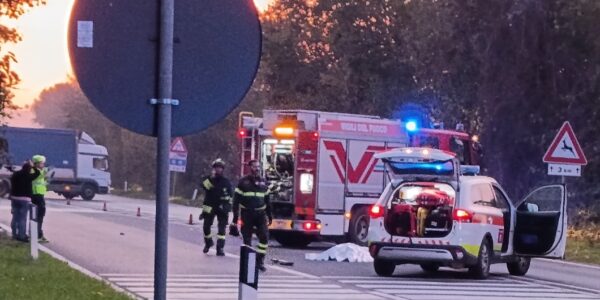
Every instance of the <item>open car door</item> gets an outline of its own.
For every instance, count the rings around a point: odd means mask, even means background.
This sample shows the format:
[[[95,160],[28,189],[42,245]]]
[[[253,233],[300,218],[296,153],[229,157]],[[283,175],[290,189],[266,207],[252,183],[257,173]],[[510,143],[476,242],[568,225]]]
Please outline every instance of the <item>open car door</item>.
[[[522,256],[553,258],[557,259],[564,258],[566,243],[567,232],[566,189],[564,185],[549,185],[537,189],[532,192],[517,205],[517,209],[515,213],[515,229],[513,237],[514,254]]]

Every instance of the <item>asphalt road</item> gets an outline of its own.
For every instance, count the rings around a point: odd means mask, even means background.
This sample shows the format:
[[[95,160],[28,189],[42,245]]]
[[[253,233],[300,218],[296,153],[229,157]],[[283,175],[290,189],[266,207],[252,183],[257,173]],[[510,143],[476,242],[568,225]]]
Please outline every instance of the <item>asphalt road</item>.
[[[397,267],[394,278],[381,278],[376,276],[370,263],[325,262],[308,261],[303,258],[306,253],[323,251],[334,245],[330,243],[313,243],[306,249],[285,249],[272,240],[269,257],[295,262],[293,268],[270,264],[268,271],[261,276],[259,287],[259,299],[456,299],[600,299],[600,267],[542,260],[535,260],[529,273],[524,277],[510,276],[504,265],[493,265],[491,278],[484,281],[471,280],[464,271],[442,269],[434,274],[424,274],[418,266],[405,265]],[[152,285],[154,234],[154,202],[113,196],[99,196],[97,200],[89,202],[73,200],[68,207],[64,200],[48,200],[49,208],[45,226],[46,235],[51,240],[47,247],[76,263],[143,298],[152,298]],[[238,253],[241,242],[240,238],[228,237],[226,248],[227,257],[222,258],[202,253],[202,233],[201,224],[197,218],[201,210],[177,205],[170,205],[169,273],[169,299],[237,299],[237,274],[239,267]],[[0,223],[9,224],[10,219],[8,200],[0,199]],[[195,224],[188,225],[190,213]],[[141,217],[136,216],[139,207]],[[107,211],[103,211],[105,201]]]

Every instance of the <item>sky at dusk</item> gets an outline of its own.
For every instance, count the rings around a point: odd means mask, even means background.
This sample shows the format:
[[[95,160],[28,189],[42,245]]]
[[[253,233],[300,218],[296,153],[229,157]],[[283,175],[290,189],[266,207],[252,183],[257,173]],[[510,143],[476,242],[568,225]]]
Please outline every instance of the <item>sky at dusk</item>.
[[[17,28],[23,37],[23,41],[13,45],[8,45],[4,50],[12,51],[17,55],[18,63],[14,66],[21,78],[21,83],[15,91],[14,103],[24,108],[32,104],[42,90],[57,83],[64,82],[71,73],[71,68],[68,55],[66,38],[67,34],[67,23],[74,0],[49,0],[46,5],[33,8],[17,20],[2,20],[2,22]],[[33,121],[33,114],[27,109],[22,109],[13,114],[13,119],[7,120],[9,125],[16,126],[36,126]],[[277,0],[254,0],[260,11],[266,10],[270,3]]]

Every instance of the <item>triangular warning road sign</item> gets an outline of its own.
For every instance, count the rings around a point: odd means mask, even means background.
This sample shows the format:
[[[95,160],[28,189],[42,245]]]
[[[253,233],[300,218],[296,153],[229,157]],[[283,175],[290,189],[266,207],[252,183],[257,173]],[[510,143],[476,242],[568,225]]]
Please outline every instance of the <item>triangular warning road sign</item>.
[[[171,144],[170,151],[171,152],[186,154],[188,153],[188,151],[182,138],[180,137],[176,137]]]
[[[573,164],[582,165],[587,165],[587,160],[569,122],[567,120],[562,126],[544,156],[543,161],[547,163]]]

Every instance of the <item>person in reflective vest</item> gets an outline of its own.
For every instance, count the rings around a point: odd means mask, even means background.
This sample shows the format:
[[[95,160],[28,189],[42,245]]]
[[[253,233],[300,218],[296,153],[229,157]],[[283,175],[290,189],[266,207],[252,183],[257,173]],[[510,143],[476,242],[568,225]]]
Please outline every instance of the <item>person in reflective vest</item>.
[[[269,191],[265,179],[260,176],[260,165],[258,161],[252,159],[248,164],[252,173],[242,178],[241,178],[234,193],[233,208],[233,215],[234,213],[232,228],[235,233],[238,219],[241,215],[241,231],[245,245],[251,246],[252,239],[252,235],[255,229],[259,241],[256,250],[258,267],[262,272],[267,271],[264,262],[268,247],[268,228],[272,221],[271,207],[268,196]]]
[[[35,169],[39,171],[39,174],[36,178],[32,183],[32,195],[31,199],[33,204],[37,206],[37,222],[38,226],[39,242],[43,243],[47,243],[48,241],[45,236],[43,230],[43,222],[45,217],[46,211],[45,195],[47,191],[47,179],[46,181],[47,170],[45,167],[46,158],[41,155],[33,155],[32,160]],[[32,170],[31,172],[33,173],[36,171]]]
[[[225,256],[224,249],[229,212],[231,211],[232,191],[232,186],[229,180],[223,176],[225,165],[224,160],[218,159],[212,162],[212,175],[203,178],[201,185],[205,193],[202,215],[199,217],[204,220],[203,226],[205,245],[203,252],[207,253],[214,244],[211,231],[211,227],[216,216],[218,222],[217,241],[217,256]]]

